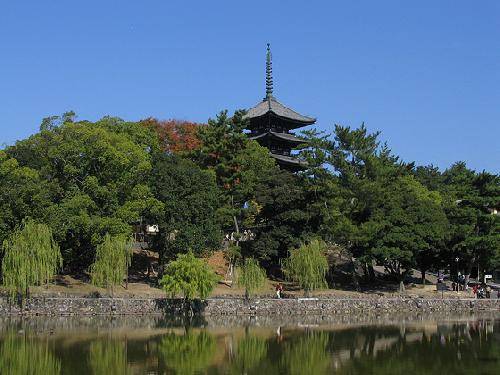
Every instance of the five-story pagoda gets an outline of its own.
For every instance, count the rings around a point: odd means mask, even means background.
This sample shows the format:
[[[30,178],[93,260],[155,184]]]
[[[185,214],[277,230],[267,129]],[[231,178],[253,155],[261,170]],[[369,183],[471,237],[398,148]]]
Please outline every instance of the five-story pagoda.
[[[305,143],[302,139],[296,137],[290,130],[300,128],[315,123],[316,119],[302,115],[280,103],[273,95],[272,59],[271,58],[270,45],[267,43],[266,68],[266,95],[262,102],[250,109],[248,111],[244,118],[249,120],[248,130],[250,130],[249,137],[270,150],[271,155],[276,159],[280,167],[292,171],[297,171],[305,168],[306,163],[298,159],[291,154],[291,151],[299,145]]]

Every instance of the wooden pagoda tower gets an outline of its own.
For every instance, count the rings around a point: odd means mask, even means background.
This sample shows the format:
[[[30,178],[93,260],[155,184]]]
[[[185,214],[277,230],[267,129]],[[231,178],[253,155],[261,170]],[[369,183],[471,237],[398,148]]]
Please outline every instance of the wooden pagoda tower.
[[[275,158],[280,167],[294,172],[306,168],[306,163],[293,156],[291,152],[295,147],[306,142],[294,135],[291,130],[300,128],[315,123],[316,119],[302,115],[280,103],[273,95],[272,58],[269,44],[267,44],[266,65],[266,96],[262,101],[248,111],[244,118],[249,120],[248,130],[250,139],[255,140],[260,144],[270,150],[271,156]]]

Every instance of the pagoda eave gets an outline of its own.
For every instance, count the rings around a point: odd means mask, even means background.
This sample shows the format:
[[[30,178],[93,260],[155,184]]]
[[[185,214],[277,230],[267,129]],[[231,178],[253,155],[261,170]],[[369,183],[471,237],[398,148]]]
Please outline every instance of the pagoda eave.
[[[271,139],[283,142],[293,147],[303,144],[307,144],[307,141],[299,138],[289,133],[282,133],[270,131],[254,136],[250,135],[249,139],[259,141],[263,141]]]
[[[270,153],[271,156],[276,159],[277,163],[281,166],[285,166],[288,169],[295,171],[305,170],[308,166],[307,162],[298,159],[292,156],[281,155],[279,154]]]

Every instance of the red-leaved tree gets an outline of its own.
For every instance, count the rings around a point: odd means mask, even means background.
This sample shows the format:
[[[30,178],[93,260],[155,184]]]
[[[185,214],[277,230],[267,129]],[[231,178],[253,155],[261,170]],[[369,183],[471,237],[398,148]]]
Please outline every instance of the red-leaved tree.
[[[179,120],[173,120],[161,121],[153,118],[149,118],[141,121],[144,125],[153,129],[157,133],[161,150],[167,152],[175,154],[192,151],[201,148],[201,141],[198,135],[199,128],[205,124],[202,124]]]

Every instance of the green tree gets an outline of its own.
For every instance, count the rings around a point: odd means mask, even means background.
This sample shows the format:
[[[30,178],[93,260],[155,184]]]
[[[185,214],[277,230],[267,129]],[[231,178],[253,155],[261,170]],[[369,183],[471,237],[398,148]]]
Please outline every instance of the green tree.
[[[255,291],[259,290],[265,285],[266,281],[266,275],[265,270],[261,268],[257,260],[253,258],[246,258],[243,264],[239,270],[238,285],[245,288],[245,295],[247,299]]]
[[[261,182],[278,171],[274,160],[270,157],[267,149],[260,146],[257,142],[249,140],[248,136],[243,131],[247,124],[243,119],[244,111],[236,111],[232,117],[227,116],[227,111],[223,111],[214,119],[210,119],[207,126],[200,128],[198,133],[201,143],[201,148],[192,153],[192,157],[201,167],[214,172],[217,184],[221,192],[222,200],[218,213],[218,217],[223,229],[227,232],[233,231],[235,240],[235,246],[239,246],[240,233],[243,225],[254,226],[248,219],[254,215],[253,207],[249,202],[254,201],[256,186]]]
[[[17,160],[11,157],[5,152],[0,150],[0,245],[4,241],[21,222],[25,217],[43,217],[46,209],[52,205],[48,183],[41,178],[37,170],[27,167],[21,166]]]
[[[11,298],[16,295],[25,296],[29,296],[29,287],[48,283],[53,277],[62,265],[62,259],[59,247],[53,238],[51,229],[47,225],[35,223],[33,220],[27,220],[10,235],[3,243],[3,248],[4,256],[2,262],[2,272],[3,284],[10,292]]]
[[[163,203],[163,209],[157,218],[161,233],[155,239],[155,244],[160,253],[160,263],[163,265],[177,254],[185,252],[190,248],[196,255],[200,255],[204,252],[216,249],[220,246],[222,238],[222,232],[217,219],[217,210],[220,204],[220,196],[213,173],[202,170],[192,162],[173,155],[162,154],[155,158],[152,174],[154,196]]]
[[[329,267],[325,253],[326,244],[319,240],[313,240],[309,243],[303,245],[297,249],[291,250],[288,258],[283,261],[282,269],[287,279],[297,282],[307,295],[311,291],[327,286],[325,277]]]
[[[141,217],[148,217],[161,212],[162,206],[152,195],[149,186],[149,181],[152,164],[152,157],[158,150],[156,134],[139,123],[127,122],[116,118],[106,117],[94,123],[87,121],[74,121],[72,116],[64,116],[55,126],[47,126],[38,133],[25,140],[20,141],[5,150],[8,157],[16,159],[20,167],[37,171],[40,179],[45,183],[44,190],[50,204],[46,204],[37,217],[51,227],[56,240],[60,245],[67,269],[82,269],[88,267],[94,258],[96,245],[101,242],[106,233],[113,235],[130,235],[131,225],[140,221]]]
[[[437,192],[431,192],[417,181],[414,177],[410,175],[396,178],[387,182],[383,194],[383,199],[372,213],[369,219],[361,225],[361,231],[366,237],[367,244],[369,248],[367,255],[375,258],[379,263],[384,265],[387,271],[399,281],[402,290],[405,276],[413,267],[419,266],[424,276],[429,266],[428,261],[434,259],[433,252],[441,246],[445,239],[447,227],[447,220],[441,205],[441,195]]]
[[[94,285],[107,288],[113,295],[113,290],[115,286],[120,284],[128,278],[128,269],[131,263],[132,253],[132,245],[131,240],[121,236],[113,236],[106,234],[102,243],[97,246],[95,262],[90,267],[91,280]]]
[[[447,197],[446,212],[451,228],[447,245],[448,255],[447,263],[454,264],[454,259],[459,258],[459,267],[464,269],[467,283],[474,266],[478,267],[480,272],[491,267],[495,267],[500,251],[500,216],[494,213],[494,208],[498,209],[500,198],[500,177],[486,172],[477,173],[467,168],[466,163],[459,162],[452,166],[443,173],[443,194]]]
[[[257,184],[255,191],[255,200],[260,208],[256,215],[255,224],[253,230],[256,234],[256,240],[242,243],[243,255],[253,256],[264,261],[269,265],[278,264],[279,260],[287,256],[288,249],[299,246],[301,242],[315,234],[317,229],[313,224],[313,211],[308,210],[310,200],[301,177],[284,170],[278,170],[275,174]]]
[[[169,293],[173,299],[179,292],[184,296],[185,300],[192,300],[196,295],[203,300],[208,297],[218,281],[218,277],[212,269],[202,260],[195,257],[192,250],[185,254],[178,254],[176,260],[170,262],[165,268],[164,274],[160,284],[168,295]]]

